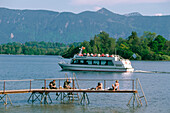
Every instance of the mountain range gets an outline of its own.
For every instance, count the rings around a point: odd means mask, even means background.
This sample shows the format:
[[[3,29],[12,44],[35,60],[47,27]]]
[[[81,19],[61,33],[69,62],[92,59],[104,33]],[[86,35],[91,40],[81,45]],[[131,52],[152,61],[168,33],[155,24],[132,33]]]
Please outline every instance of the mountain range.
[[[137,12],[132,13],[123,15],[117,14],[110,11],[104,8],[94,12],[92,11],[85,11],[77,14],[69,12],[58,12],[43,10],[17,10],[4,8],[0,8],[0,43],[19,42],[23,43],[29,41],[45,41],[65,43],[80,42],[86,40],[88,41],[93,38],[95,34],[99,34],[102,31],[109,33],[110,37],[117,38],[121,37],[126,39],[130,35],[132,31],[136,31],[139,36],[143,35],[144,31],[154,32],[165,37],[166,39],[170,40],[170,15],[162,16],[144,16]]]

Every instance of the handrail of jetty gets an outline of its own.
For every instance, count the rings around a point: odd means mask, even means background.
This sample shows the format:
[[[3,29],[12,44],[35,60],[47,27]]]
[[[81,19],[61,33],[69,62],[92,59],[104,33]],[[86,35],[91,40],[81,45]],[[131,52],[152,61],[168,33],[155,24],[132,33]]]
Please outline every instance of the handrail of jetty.
[[[75,79],[74,77],[72,78],[56,78],[38,79],[30,79],[12,80],[0,80],[0,83],[2,87],[0,89],[0,95],[4,95],[2,96],[0,96],[0,100],[3,100],[4,102],[4,104],[7,104],[7,97],[12,105],[12,103],[11,100],[8,95],[8,94],[27,93],[37,93],[37,92],[42,94],[45,93],[43,96],[45,95],[48,96],[46,92],[50,93],[51,92],[57,92],[61,93],[68,92],[76,92],[83,93],[83,95],[81,98],[81,103],[84,99],[85,102],[87,98],[88,102],[90,102],[89,101],[87,93],[131,93],[133,94],[131,98],[128,103],[129,106],[130,102],[132,99],[133,97],[133,106],[136,98],[136,100],[138,105],[142,105],[141,98],[144,97],[145,99],[146,104],[147,106],[147,101],[145,96],[140,82],[139,79],[102,79]],[[76,81],[80,82],[83,81],[94,81],[92,82],[100,81],[100,82],[102,81],[104,85],[103,90],[91,90],[88,88],[77,88],[75,84]],[[121,89],[116,91],[110,90],[107,89],[107,83],[112,81],[112,85],[115,81],[117,80],[120,82],[128,81],[132,82],[130,84],[131,88],[127,89]],[[16,84],[16,88],[14,85],[14,89],[10,89],[9,91],[9,86],[7,86],[7,85],[11,84],[7,82],[27,82],[26,86],[24,86],[28,88],[18,87]],[[61,85],[61,82],[66,81],[64,80],[68,79],[72,81],[72,89],[60,89]],[[48,85],[49,81],[53,81],[51,80],[56,80],[56,84],[58,88],[59,89],[48,89]],[[34,83],[32,82],[36,82],[39,81],[41,82],[41,85],[35,87],[43,87],[41,88],[35,88]],[[140,88],[142,92],[142,96],[139,96],[138,88]],[[6,101],[4,101],[3,98],[5,98],[6,95]],[[138,87],[138,83],[139,85],[141,87]],[[135,83],[136,81],[136,85]],[[80,84],[79,85],[80,87]],[[110,85],[111,87],[111,84]]]

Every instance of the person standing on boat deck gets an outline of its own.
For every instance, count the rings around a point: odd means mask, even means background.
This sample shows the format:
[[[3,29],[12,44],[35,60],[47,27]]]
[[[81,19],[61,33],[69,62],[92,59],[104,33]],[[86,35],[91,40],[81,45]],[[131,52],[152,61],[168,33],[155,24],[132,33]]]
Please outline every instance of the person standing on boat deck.
[[[57,89],[56,85],[55,80],[51,81],[49,84],[49,88],[52,89]]]
[[[71,80],[69,81],[68,77],[64,83],[64,86],[63,87],[67,89],[71,89],[70,82],[71,84]]]
[[[116,82],[114,86],[114,84],[112,84],[112,87],[114,91],[116,90],[119,90],[119,84],[118,80],[114,81]]]
[[[96,86],[96,90],[100,90],[104,88],[103,87],[102,83],[98,82],[98,86]]]

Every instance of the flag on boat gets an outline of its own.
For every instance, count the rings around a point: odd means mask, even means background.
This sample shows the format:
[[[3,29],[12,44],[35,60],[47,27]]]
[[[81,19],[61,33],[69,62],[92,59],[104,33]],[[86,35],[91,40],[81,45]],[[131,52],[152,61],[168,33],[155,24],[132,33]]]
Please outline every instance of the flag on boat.
[[[135,53],[131,56],[135,59],[137,57]]]

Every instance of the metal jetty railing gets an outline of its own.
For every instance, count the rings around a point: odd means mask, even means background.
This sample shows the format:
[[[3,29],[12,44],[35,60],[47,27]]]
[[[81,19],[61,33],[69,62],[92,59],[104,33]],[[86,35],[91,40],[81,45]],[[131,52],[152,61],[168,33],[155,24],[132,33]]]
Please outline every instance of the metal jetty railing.
[[[136,100],[138,106],[141,105],[142,107],[142,102],[141,98],[144,98],[145,100],[146,105],[147,105],[147,101],[141,84],[139,80],[140,79],[76,79],[76,77],[74,76],[70,79],[72,82],[72,89],[65,89],[61,87],[63,82],[67,79],[68,75],[66,78],[59,78],[41,79],[34,79],[14,80],[0,80],[0,88],[1,86],[0,93],[0,101],[3,101],[4,105],[8,105],[7,104],[8,99],[9,101],[12,105],[12,102],[8,94],[27,93],[31,93],[30,98],[29,96],[28,102],[30,101],[33,103],[38,100],[41,104],[44,100],[45,105],[46,103],[50,103],[48,101],[49,98],[50,102],[51,103],[52,103],[52,99],[50,97],[49,93],[54,93],[52,92],[59,93],[59,94],[57,98],[60,96],[62,101],[65,97],[70,97],[69,95],[65,96],[65,93],[69,93],[67,92],[74,93],[83,93],[81,94],[80,103],[83,104],[89,104],[90,102],[87,93],[131,93],[133,94],[129,101],[128,102],[128,106],[133,98],[133,104],[134,106]],[[109,89],[107,87],[114,83],[115,80],[118,80],[120,85],[120,89],[115,91],[111,90],[107,90]],[[103,89],[101,90],[90,90],[90,87],[95,86],[97,82],[99,82],[103,83]],[[57,85],[58,89],[49,89],[48,87],[48,83],[53,80],[56,80]],[[142,93],[140,95],[142,95],[143,96],[139,96],[139,91],[139,89]],[[24,82],[24,86],[23,84],[22,82]],[[74,100],[74,95],[73,98]]]

